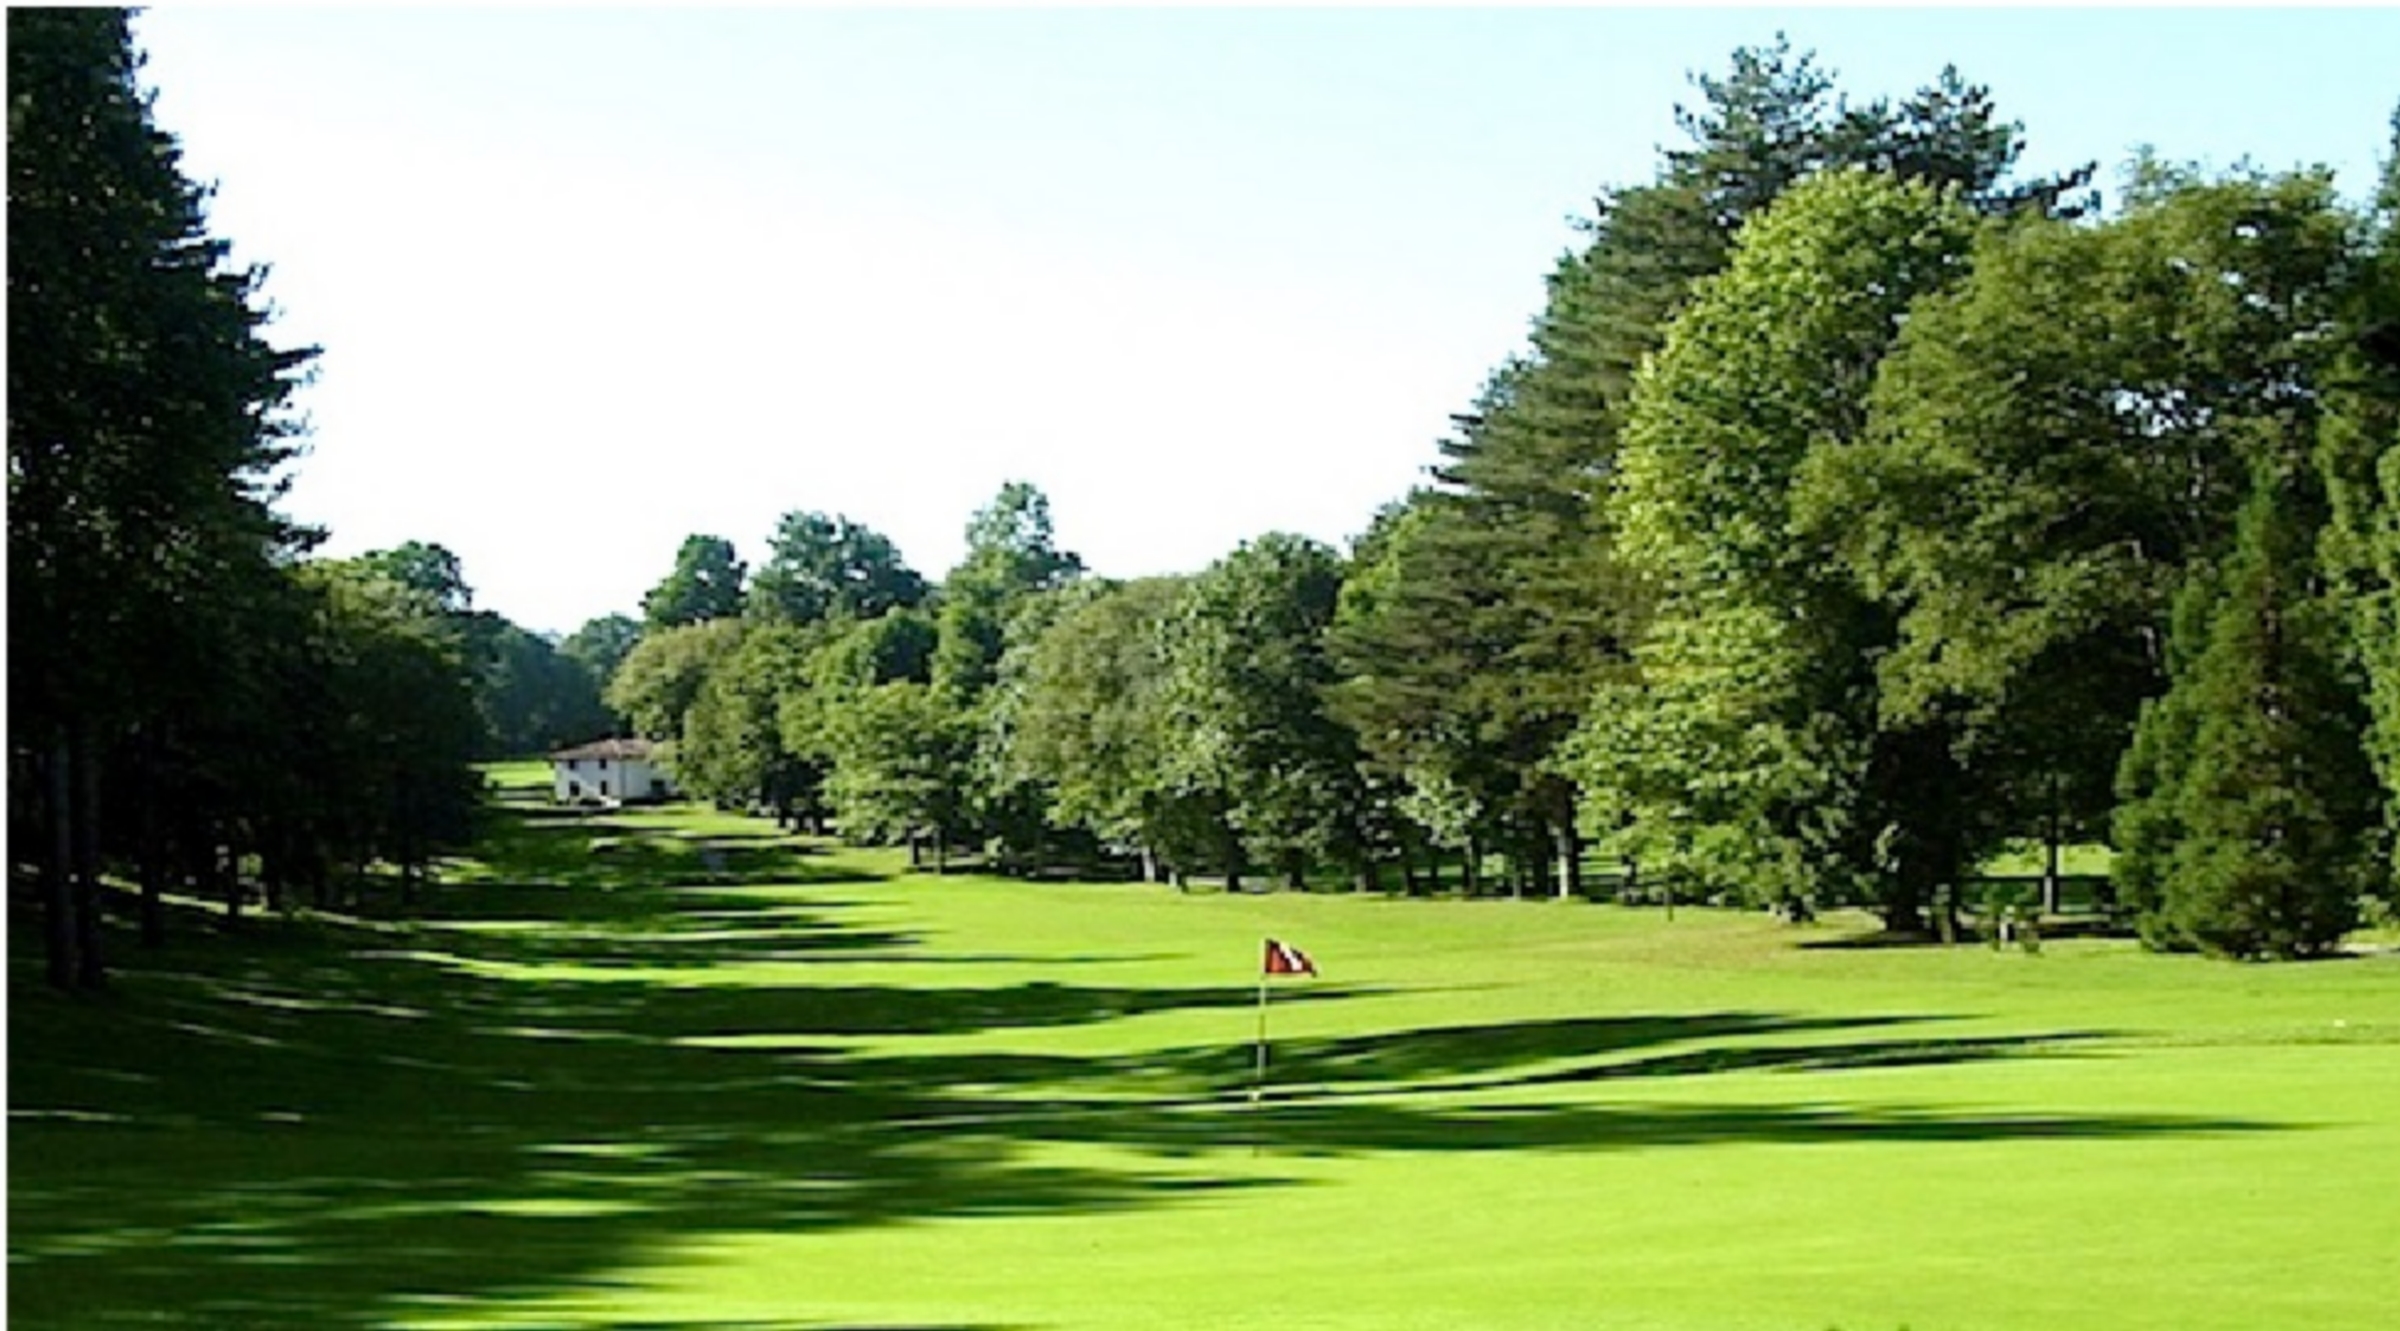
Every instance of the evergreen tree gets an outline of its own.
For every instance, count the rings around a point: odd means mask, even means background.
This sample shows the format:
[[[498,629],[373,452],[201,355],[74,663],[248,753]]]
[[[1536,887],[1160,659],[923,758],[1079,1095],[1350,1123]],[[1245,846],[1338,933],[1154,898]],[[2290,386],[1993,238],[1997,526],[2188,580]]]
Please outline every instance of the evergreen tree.
[[[280,349],[266,341],[260,270],[230,267],[227,244],[206,230],[206,190],[182,176],[177,143],[154,124],[123,9],[11,10],[8,16],[9,737],[17,771],[37,772],[45,830],[38,836],[51,981],[65,987],[103,982],[99,924],[103,767],[112,748],[158,757],[166,730],[231,706],[241,608],[309,538],[273,511],[276,469],[293,455],[297,423],[284,408],[315,352]]]
[[[2350,649],[2363,676],[2369,716],[2368,748],[2383,785],[2386,834],[2395,852],[2386,877],[2394,900],[2400,900],[2400,109],[2392,120],[2393,141],[2368,221],[2343,323],[2339,358],[2332,374],[2316,453],[2332,510],[2322,551],[2348,624]]]
[[[2240,516],[2237,542],[2221,577],[2194,577],[2177,612],[2180,666],[2165,695],[2145,709],[2127,765],[2118,875],[2128,897],[2140,904],[2144,936],[2155,944],[2237,957],[2295,957],[2326,953],[2356,922],[2359,895],[2375,862],[2375,782],[2359,743],[2364,721],[2357,691],[2341,671],[2337,624],[2314,582],[2312,548],[2320,506],[2303,480],[2266,461]]]

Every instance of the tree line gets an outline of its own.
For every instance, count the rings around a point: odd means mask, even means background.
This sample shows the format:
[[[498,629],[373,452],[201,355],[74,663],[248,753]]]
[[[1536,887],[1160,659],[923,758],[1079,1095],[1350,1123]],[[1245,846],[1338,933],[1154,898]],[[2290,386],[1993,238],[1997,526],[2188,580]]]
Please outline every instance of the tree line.
[[[213,897],[235,918],[256,893],[268,905],[349,901],[366,881],[392,882],[405,903],[438,855],[470,840],[482,787],[472,762],[610,728],[593,665],[493,614],[474,610],[454,555],[419,542],[345,561],[312,557],[323,537],[275,511],[302,432],[290,404],[316,353],[270,341],[258,269],[236,266],[206,225],[207,192],[182,174],[176,142],[155,126],[124,10],[11,10],[8,16],[9,801],[12,892],[39,902],[51,982],[68,989],[105,982],[103,913],[112,873],[132,882],[141,939],[164,942],[171,893]]]
[[[126,870],[154,935],[170,890],[332,902],[380,869],[411,893],[428,863],[472,834],[474,760],[628,729],[661,742],[688,792],[804,826],[1027,874],[1119,863],[1150,878],[1578,895],[1592,863],[1630,900],[1668,893],[1785,909],[1864,904],[1898,931],[1954,926],[1975,867],[2004,844],[2109,841],[2115,906],[2155,945],[2258,957],[2326,951],[2400,876],[2400,182],[2355,208],[2321,171],[2204,173],[2143,156],[2106,212],[2084,170],[2020,179],[2021,129],[1953,69],[1904,99],[1857,101],[1781,38],[1701,77],[1651,180],[1604,190],[1552,271],[1529,337],[1455,419],[1423,486],[1385,506],[1347,548],[1269,532],[1189,575],[1106,580],[1057,545],[1046,496],[1012,482],[968,522],[965,558],[936,583],[911,570],[887,537],[841,514],[787,513],[752,571],[723,536],[693,535],[635,615],[603,616],[557,644],[475,608],[455,556],[426,543],[335,561],[272,507],[299,435],[287,406],[314,353],[267,342],[255,271],[231,267],[142,92],[121,11],[10,12],[10,729],[12,827],[60,985],[97,983],[103,873]]]
[[[1673,891],[1803,913],[1834,903],[1871,907],[1894,931],[1955,931],[1978,865],[2016,843],[2050,847],[2045,906],[2055,910],[2059,846],[2105,840],[2117,850],[2105,903],[2156,945],[2252,957],[2325,952],[2393,889],[2400,808],[2400,249],[2393,173],[2365,208],[2343,202],[2328,171],[2200,170],[2137,155],[2116,208],[2101,210],[2092,168],[2020,179],[2021,129],[1953,68],[1905,99],[1857,101],[1781,38],[1702,78],[1653,179],[1602,193],[1530,330],[1441,444],[1427,484],[1386,506],[1345,552],[1287,533],[1258,537],[1194,575],[1121,582],[1078,576],[1037,490],[1011,484],[970,524],[968,558],[937,585],[908,572],[883,538],[845,518],[793,513],[748,581],[725,539],[696,535],[645,604],[646,624],[608,694],[702,795],[873,838],[981,847],[1021,870],[1068,852],[1136,857],[1149,873],[1377,882],[1576,895],[1596,862],[1629,898]]]

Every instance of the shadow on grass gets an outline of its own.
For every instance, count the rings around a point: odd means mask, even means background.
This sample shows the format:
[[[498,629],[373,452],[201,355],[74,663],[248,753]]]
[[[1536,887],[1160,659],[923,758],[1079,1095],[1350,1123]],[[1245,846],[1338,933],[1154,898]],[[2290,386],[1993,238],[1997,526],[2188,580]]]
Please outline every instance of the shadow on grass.
[[[704,1232],[805,1233],[944,1218],[1099,1214],[1278,1185],[1256,1167],[1218,1168],[1211,1154],[1232,1146],[1293,1154],[1623,1149],[1761,1142],[1927,1142],[2140,1137],[2259,1129],[2241,1120],[2144,1116],[1988,1115],[1894,1106],[1491,1103],[1491,1097],[1555,1083],[2038,1055],[2080,1038],[1941,1040],[1896,1030],[1923,1019],[1708,1012],[1414,1029],[1277,1045],[1274,1096],[1247,1108],[1250,1047],[1241,1039],[1144,1055],[895,1051],[853,1039],[1064,1029],[1157,1012],[1247,1009],[1250,986],[1086,985],[1052,981],[934,988],[827,982],[712,987],[606,975],[609,965],[678,968],[749,961],[931,956],[917,936],[847,923],[836,896],[843,871],[762,840],[728,874],[811,890],[767,892],[688,880],[690,852],[670,832],[623,832],[607,869],[578,864],[571,843],[591,831],[532,819],[500,835],[489,882],[445,889],[438,919],[422,925],[305,921],[258,928],[240,941],[198,938],[128,968],[113,996],[69,1002],[38,988],[29,928],[11,929],[10,1323],[26,1327],[144,1325],[367,1328],[571,1292],[605,1299],[611,1274]],[[807,1272],[793,1273],[793,1320],[653,1323],[686,1327],[806,1327]],[[1059,1164],[1039,1147],[1099,1143],[1128,1153],[1118,1164]],[[1362,992],[1324,985],[1282,1003],[1339,1003]]]

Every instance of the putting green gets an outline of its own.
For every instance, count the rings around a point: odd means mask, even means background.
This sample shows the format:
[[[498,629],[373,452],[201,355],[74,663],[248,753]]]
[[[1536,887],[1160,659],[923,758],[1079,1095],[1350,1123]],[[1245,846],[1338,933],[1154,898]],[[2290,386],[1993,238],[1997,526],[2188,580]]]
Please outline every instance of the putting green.
[[[1532,903],[1198,894],[1134,885],[1040,885],[907,874],[898,855],[791,846],[752,821],[675,809],[579,818],[530,813],[442,888],[429,921],[293,921],[232,944],[189,927],[162,957],[131,956],[116,995],[74,1003],[42,993],[12,931],[10,1320],[20,1326],[1669,1328],[2376,1328],[2391,1326],[2400,1234],[2400,956],[2267,968],[2148,956],[2118,942],[2054,942],[2039,954],[1854,946],[1855,920],[1796,930],[1750,915]],[[1267,1099],[1249,1103],[1261,938],[1305,947],[1324,974],[1275,983]]]

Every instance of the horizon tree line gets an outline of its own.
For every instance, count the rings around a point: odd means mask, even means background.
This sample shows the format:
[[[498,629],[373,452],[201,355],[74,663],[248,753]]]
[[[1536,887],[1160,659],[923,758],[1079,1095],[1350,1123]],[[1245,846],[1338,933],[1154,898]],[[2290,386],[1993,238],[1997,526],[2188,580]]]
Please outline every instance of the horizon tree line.
[[[1439,445],[1425,484],[1386,505],[1347,548],[1266,532],[1190,575],[1100,579],[1057,543],[1046,495],[1012,481],[968,521],[966,556],[930,582],[883,535],[843,514],[787,512],[754,571],[721,535],[693,534],[639,606],[554,642],[477,608],[456,556],[424,541],[341,561],[274,509],[301,430],[288,405],[316,353],[270,343],[255,270],[235,269],[148,107],[123,10],[10,13],[10,620],[12,878],[40,903],[54,984],[98,986],[112,873],[133,884],[143,940],[162,942],[167,893],[332,906],[388,873],[406,909],[439,856],[470,842],[481,784],[471,763],[626,729],[663,743],[686,790],[798,826],[1029,875],[1123,864],[1154,880],[1583,896],[1595,862],[1624,899],[1716,899],[1788,912],[1861,904],[1896,931],[1954,931],[1979,864],[2007,844],[2111,843],[2113,907],[2154,945],[2249,957],[2320,954],[2400,885],[2400,175],[2353,207],[2323,171],[2198,171],[2139,155],[2117,208],[2101,209],[2091,168],[2020,180],[2021,129],[1952,68],[1904,99],[1856,101],[1782,37],[1703,77],[1651,179],[1604,190],[1549,276],[1545,306]]]

